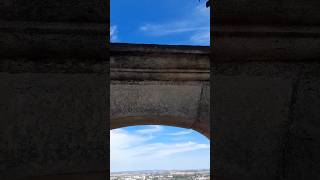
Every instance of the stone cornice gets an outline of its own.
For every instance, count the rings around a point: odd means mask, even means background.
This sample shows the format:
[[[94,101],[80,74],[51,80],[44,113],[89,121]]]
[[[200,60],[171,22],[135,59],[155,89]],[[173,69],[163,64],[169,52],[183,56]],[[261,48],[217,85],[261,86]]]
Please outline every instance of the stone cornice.
[[[160,56],[190,56],[189,59],[207,56],[209,55],[208,47],[190,46],[172,46],[144,45],[115,44],[108,48],[108,35],[107,25],[96,23],[60,23],[26,22],[0,21],[0,52],[3,58],[20,57],[31,59],[34,61],[38,59],[52,58],[104,59],[108,58],[109,48],[113,55],[111,56],[121,56],[124,54],[130,54],[133,56],[140,54],[151,56],[155,55]],[[320,57],[319,49],[320,45],[320,26],[281,26],[259,25],[225,25],[217,24],[212,28],[213,46],[213,58],[215,62],[242,61],[298,61],[302,59],[305,61],[318,61]]]
[[[127,44],[111,44],[110,49],[110,72],[111,80],[124,81],[142,81],[147,80],[180,81],[208,81],[210,76],[210,70],[209,47],[193,46],[180,46],[158,45]]]
[[[99,59],[103,58],[104,60],[108,57],[107,44],[108,40],[107,39],[108,36],[107,25],[103,24],[93,23],[53,23],[31,22],[13,22],[11,21],[7,22],[3,21],[0,24],[0,52],[3,58],[26,58],[31,59],[34,61],[38,59],[52,58],[85,58]]]
[[[259,62],[264,61],[268,62],[277,61],[290,62],[305,61],[319,61],[320,57],[319,49],[320,45],[320,26],[288,26],[246,25],[221,25],[217,24],[212,30],[212,38],[213,42],[212,55],[213,62],[236,62],[257,61]]]
[[[147,54],[157,53],[164,54],[162,53],[179,54],[191,54],[208,55],[210,52],[210,48],[207,46],[200,46],[180,45],[168,45],[148,44],[139,44],[119,43],[111,43],[110,50],[110,52],[114,53],[118,53],[118,54],[123,52],[128,53],[149,53]]]
[[[252,37],[285,37],[292,38],[296,37],[300,38],[305,37],[320,37],[320,26],[315,26],[293,25],[289,26],[285,25],[268,25],[258,24],[254,25],[236,24],[215,24],[215,25],[212,32],[216,34],[216,36],[222,36],[226,37],[228,36],[235,37],[233,36]]]

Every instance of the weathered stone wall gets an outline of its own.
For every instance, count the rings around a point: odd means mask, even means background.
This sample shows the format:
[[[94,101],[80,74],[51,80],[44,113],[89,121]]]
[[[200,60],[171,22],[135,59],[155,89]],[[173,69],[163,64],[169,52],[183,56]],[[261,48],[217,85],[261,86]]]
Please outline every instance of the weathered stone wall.
[[[238,179],[266,179],[288,180],[319,179],[320,157],[319,118],[318,114],[320,101],[319,97],[320,93],[319,61],[320,33],[319,27],[320,7],[319,1],[314,0],[308,1],[256,1],[246,0],[240,1],[229,0],[225,1],[213,1],[211,15],[211,38],[212,42],[211,55],[211,123],[214,127],[211,131],[212,148],[212,178],[229,180]]]
[[[320,140],[319,131],[320,127],[318,113],[320,99],[319,72],[320,58],[319,49],[320,45],[319,16],[319,1],[240,1],[226,0],[228,1],[215,1],[213,6],[211,29],[213,45],[211,51],[211,100],[212,148],[213,163],[211,165],[213,172],[213,179],[277,179],[282,180],[301,179],[319,179],[320,157]]]
[[[109,5],[108,1],[94,0],[90,1],[76,0],[67,1],[63,0],[52,1],[44,0],[27,1],[15,0],[1,0],[0,5],[0,132],[0,180],[25,179],[89,179],[106,179],[108,172],[108,140],[107,135],[108,103],[107,62],[108,52],[106,46],[108,34],[109,15],[108,13]]]
[[[320,141],[319,130],[320,126],[318,114],[320,98],[319,84],[320,80],[319,71],[320,63],[316,62],[293,63],[277,62],[270,63],[266,62],[261,63],[257,62],[248,62],[243,64],[235,63],[218,64],[214,67],[213,94],[213,101],[212,121],[214,128],[212,136],[214,143],[213,152],[214,162],[213,166],[215,177],[225,179],[236,179],[240,177],[246,179],[317,179],[319,176],[318,170],[320,165],[319,163]]]
[[[11,21],[48,22],[64,22],[68,23],[72,22],[91,23],[105,23],[108,19],[109,14],[108,12],[109,6],[109,2],[105,0],[67,0],[54,0],[56,1],[48,0],[35,0],[31,1],[17,0],[2,0],[0,3],[0,20]]]
[[[217,20],[213,23],[233,25],[239,24],[248,25],[266,25],[266,24],[274,26],[294,25],[311,26],[315,25],[319,25],[320,22],[319,5],[320,4],[318,0],[280,0],[282,1],[274,0],[263,0],[259,1],[251,0],[225,0],[221,1],[217,0],[211,0],[213,12],[215,16],[211,18]]]
[[[19,58],[15,59],[2,59],[0,66],[0,115],[1,122],[0,131],[0,179],[41,179],[53,177],[57,179],[71,179],[75,175],[82,174],[85,178],[88,174],[99,179],[105,179],[107,172],[106,168],[108,156],[107,151],[107,100],[106,73],[107,65],[105,60],[79,59],[75,60],[67,59],[36,61],[30,59]]]

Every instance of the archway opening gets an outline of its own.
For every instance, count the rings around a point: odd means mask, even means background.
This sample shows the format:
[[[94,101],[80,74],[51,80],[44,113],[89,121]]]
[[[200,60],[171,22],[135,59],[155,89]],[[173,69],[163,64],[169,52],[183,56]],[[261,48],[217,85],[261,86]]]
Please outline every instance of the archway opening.
[[[111,175],[110,179],[124,179],[128,178],[145,179],[151,179],[155,178],[162,179],[174,178],[187,179],[196,179],[194,178],[210,179],[210,140],[199,132],[189,129],[171,126],[153,125],[140,125],[114,129],[110,131],[110,159]]]
[[[190,119],[175,115],[170,115],[166,114],[168,115],[159,115],[153,116],[155,115],[133,116],[126,116],[114,118],[111,119],[110,126],[111,130],[113,129],[120,128],[124,128],[129,126],[148,125],[156,125],[154,124],[160,125],[171,126],[190,129],[194,130],[200,133],[210,139],[210,125],[208,121],[209,120],[204,121],[200,121],[196,119]]]

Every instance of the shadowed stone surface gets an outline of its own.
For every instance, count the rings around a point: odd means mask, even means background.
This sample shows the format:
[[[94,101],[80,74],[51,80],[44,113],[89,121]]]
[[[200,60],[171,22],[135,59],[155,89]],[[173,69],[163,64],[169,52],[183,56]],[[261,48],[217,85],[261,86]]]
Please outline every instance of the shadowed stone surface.
[[[218,64],[214,67],[213,102],[213,121],[214,131],[212,139],[215,142],[214,151],[215,162],[214,167],[217,178],[226,179],[236,179],[240,177],[247,179],[295,179],[318,179],[320,143],[318,116],[319,98],[319,73],[314,70],[320,68],[320,63],[317,62],[309,63],[302,62],[298,63],[289,63],[279,62],[267,63],[248,62],[243,64],[233,63],[226,63]]]
[[[109,4],[105,1],[92,1],[88,2],[80,1],[34,1],[30,2],[7,0],[2,0],[0,4],[0,100],[0,118],[1,122],[0,131],[0,180],[29,179],[106,179],[108,159],[107,148],[107,138],[108,101],[107,92],[108,88],[107,79],[108,66],[107,62],[108,52],[106,48],[108,33],[107,28],[109,19],[107,11]]]
[[[107,8],[109,10],[109,5],[108,1],[102,0],[89,0],[91,1],[83,0],[57,0],[53,1],[49,0],[34,0],[31,2],[20,0],[2,0],[0,3],[0,10],[1,20],[18,21],[31,21],[54,22],[94,22],[105,23],[108,18]]]
[[[300,180],[309,179],[319,179],[320,159],[320,137],[318,133],[320,128],[318,114],[320,88],[319,84],[320,34],[319,26],[320,8],[320,1],[313,0],[307,1],[277,1],[227,0],[225,1],[212,1],[211,20],[211,77],[211,123],[214,127],[211,131],[212,149],[211,159],[215,162],[211,164],[212,178],[217,180],[252,179]]]
[[[106,77],[105,73],[106,65],[104,61],[96,62],[96,66],[105,67],[103,71],[97,72],[74,72],[70,73],[64,72],[48,64],[44,64],[40,63],[36,66],[30,66],[31,61],[27,62],[17,61],[14,67],[12,60],[6,64],[11,64],[8,69],[1,67],[2,71],[0,74],[0,97],[1,101],[0,106],[1,115],[0,138],[1,143],[0,164],[0,179],[11,179],[70,173],[87,173],[99,171],[105,171],[106,159],[106,121],[107,115],[106,110]],[[50,68],[53,72],[41,72],[42,68]],[[14,71],[17,68],[24,71]],[[43,67],[38,70],[36,67]]]

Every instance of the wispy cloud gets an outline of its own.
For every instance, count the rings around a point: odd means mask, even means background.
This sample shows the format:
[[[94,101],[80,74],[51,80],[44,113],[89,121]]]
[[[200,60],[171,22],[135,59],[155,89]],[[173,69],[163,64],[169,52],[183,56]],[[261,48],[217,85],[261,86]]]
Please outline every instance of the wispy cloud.
[[[150,134],[160,132],[162,129],[162,127],[158,125],[151,125],[153,126],[149,126],[149,128],[141,129],[136,131],[136,133],[141,134]]]
[[[210,31],[206,29],[207,30],[201,31],[200,31],[196,33],[190,37],[190,40],[196,44],[208,44],[210,40]]]
[[[145,24],[144,26],[140,27],[140,30],[145,32],[146,34],[154,36],[163,36],[181,33],[190,32],[195,32],[208,29],[205,27],[188,27],[188,23],[182,22],[176,22],[178,23],[166,24]]]
[[[191,130],[188,130],[184,131],[180,131],[171,133],[167,133],[167,135],[174,136],[178,136],[191,134],[193,131]]]
[[[118,37],[118,30],[116,25],[112,25],[111,27],[110,25],[110,38],[111,42],[115,42],[119,40]]]
[[[187,158],[190,156],[183,156],[183,153],[197,151],[197,150],[208,149],[210,148],[209,144],[205,143],[200,143],[193,141],[181,141],[172,143],[169,139],[168,142],[157,141],[154,136],[149,135],[152,133],[159,133],[161,128],[160,126],[152,126],[136,131],[130,131],[123,129],[118,129],[110,131],[110,149],[111,171],[128,170],[156,169],[175,168],[184,167],[189,164],[192,167],[196,169],[197,165],[188,163],[184,164],[179,163],[173,164],[174,159],[183,159],[187,161],[196,161],[194,160]],[[188,131],[182,131],[180,133],[178,132],[175,134],[184,134]],[[205,167],[205,163],[199,165]],[[198,160],[199,161],[207,161],[205,160]],[[172,165],[169,166],[170,162]]]
[[[200,5],[195,7],[191,13],[182,17],[171,22],[163,23],[146,23],[140,27],[140,31],[144,33],[149,36],[164,36],[175,35],[183,33],[189,33],[190,35],[188,40],[190,44],[209,45],[210,39],[210,9],[202,5]]]

